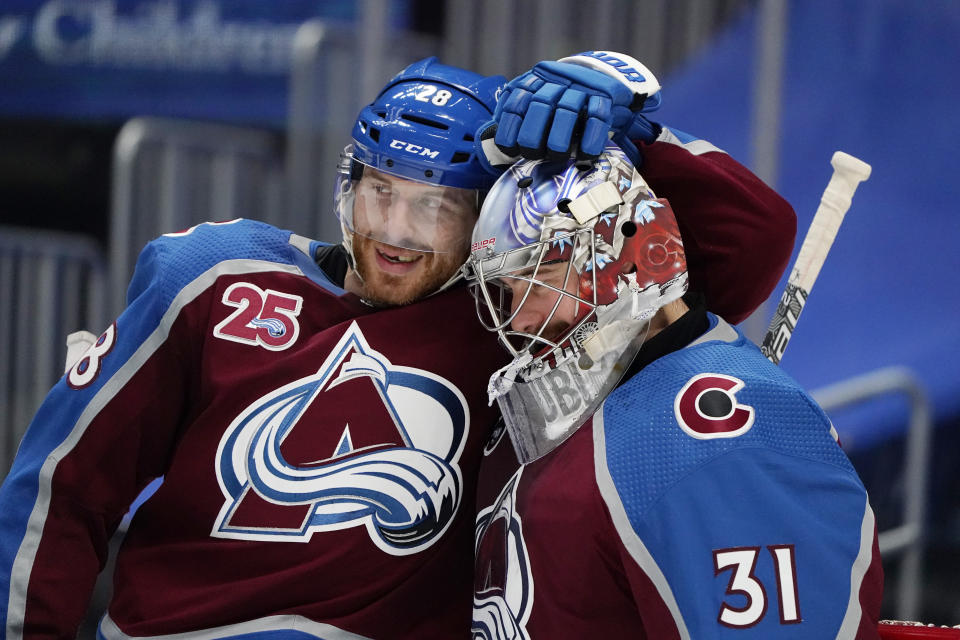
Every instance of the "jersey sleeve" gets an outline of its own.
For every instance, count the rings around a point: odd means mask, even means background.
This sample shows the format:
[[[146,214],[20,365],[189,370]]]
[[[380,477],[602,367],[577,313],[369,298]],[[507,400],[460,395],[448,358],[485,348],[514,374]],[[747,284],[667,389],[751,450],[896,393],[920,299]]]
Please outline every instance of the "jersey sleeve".
[[[686,251],[691,287],[705,294],[708,309],[732,323],[741,322],[771,294],[787,264],[793,249],[796,232],[796,215],[789,203],[744,166],[710,143],[664,126],[657,139],[651,144],[639,144],[644,158],[641,172],[656,194],[669,200],[676,214]]]
[[[190,342],[189,320],[180,313],[182,297],[168,287],[166,272],[174,267],[168,259],[170,239],[166,238],[150,243],[141,253],[129,291],[127,308],[50,391],[27,429],[10,472],[0,490],[0,621],[6,638],[42,637],[73,637],[86,609],[96,577],[106,561],[108,541],[133,500],[151,480],[163,474],[176,436],[184,401],[194,387],[194,371],[186,364],[197,347]]]

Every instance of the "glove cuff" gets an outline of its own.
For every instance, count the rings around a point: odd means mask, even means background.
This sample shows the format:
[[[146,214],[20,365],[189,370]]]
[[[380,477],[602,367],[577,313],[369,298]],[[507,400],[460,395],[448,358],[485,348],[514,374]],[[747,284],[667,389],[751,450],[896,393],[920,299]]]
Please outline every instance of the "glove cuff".
[[[640,140],[648,144],[654,142],[659,135],[662,129],[661,125],[648,119],[639,113],[636,113],[626,128],[624,132],[630,140]]]
[[[606,51],[587,51],[568,57],[562,58],[557,62],[573,64],[589,68],[616,79],[626,86],[633,94],[649,98],[658,94],[661,88],[658,80],[648,68],[636,59],[621,53]],[[655,100],[655,105],[645,105],[649,111],[659,105],[659,100]]]
[[[492,120],[480,126],[474,137],[475,152],[480,165],[491,175],[499,176],[521,156],[510,156],[503,152],[495,143],[495,137],[497,129],[496,121]]]

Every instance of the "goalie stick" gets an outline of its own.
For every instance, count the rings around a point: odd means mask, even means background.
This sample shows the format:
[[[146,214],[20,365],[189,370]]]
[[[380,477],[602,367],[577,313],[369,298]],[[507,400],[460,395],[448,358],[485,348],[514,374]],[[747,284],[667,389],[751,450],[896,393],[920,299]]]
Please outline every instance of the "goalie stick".
[[[834,170],[791,270],[789,278],[762,342],[761,351],[773,364],[778,364],[791,337],[809,294],[831,247],[859,183],[868,179],[871,172],[870,165],[842,151],[836,151],[830,160]]]

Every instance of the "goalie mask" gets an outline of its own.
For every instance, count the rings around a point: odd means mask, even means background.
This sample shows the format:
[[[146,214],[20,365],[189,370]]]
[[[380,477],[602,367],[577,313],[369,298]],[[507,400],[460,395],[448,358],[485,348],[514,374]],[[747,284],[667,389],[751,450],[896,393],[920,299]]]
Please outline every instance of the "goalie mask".
[[[551,451],[573,433],[598,407],[628,368],[646,336],[650,321],[659,309],[682,296],[687,286],[686,262],[677,223],[667,200],[658,199],[624,153],[610,142],[595,163],[583,169],[574,162],[520,161],[497,181],[486,200],[474,231],[471,255],[463,270],[476,300],[478,316],[488,329],[496,332],[515,360],[491,377],[488,389],[491,401],[498,401],[520,462],[527,463]]]
[[[361,110],[352,132],[352,142],[341,155],[335,192],[335,206],[351,266],[355,268],[354,239],[356,234],[387,245],[425,253],[452,254],[462,261],[468,252],[470,231],[475,223],[481,197],[496,179],[479,162],[473,136],[481,124],[491,119],[498,91],[506,79],[500,76],[488,77],[437,62],[435,58],[427,58],[409,66],[388,82],[374,101]]]

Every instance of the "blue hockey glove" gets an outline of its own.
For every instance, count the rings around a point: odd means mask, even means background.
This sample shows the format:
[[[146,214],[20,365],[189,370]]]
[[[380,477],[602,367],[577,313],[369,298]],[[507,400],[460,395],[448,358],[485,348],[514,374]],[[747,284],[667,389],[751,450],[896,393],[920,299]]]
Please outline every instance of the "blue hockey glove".
[[[499,97],[494,115],[495,144],[507,156],[567,158],[573,155],[584,160],[597,157],[610,137],[639,161],[639,155],[629,140],[637,138],[651,143],[659,133],[659,127],[641,114],[657,109],[660,103],[660,85],[654,75],[638,61],[626,55],[602,51],[590,51],[556,61],[543,61],[508,83]]]

